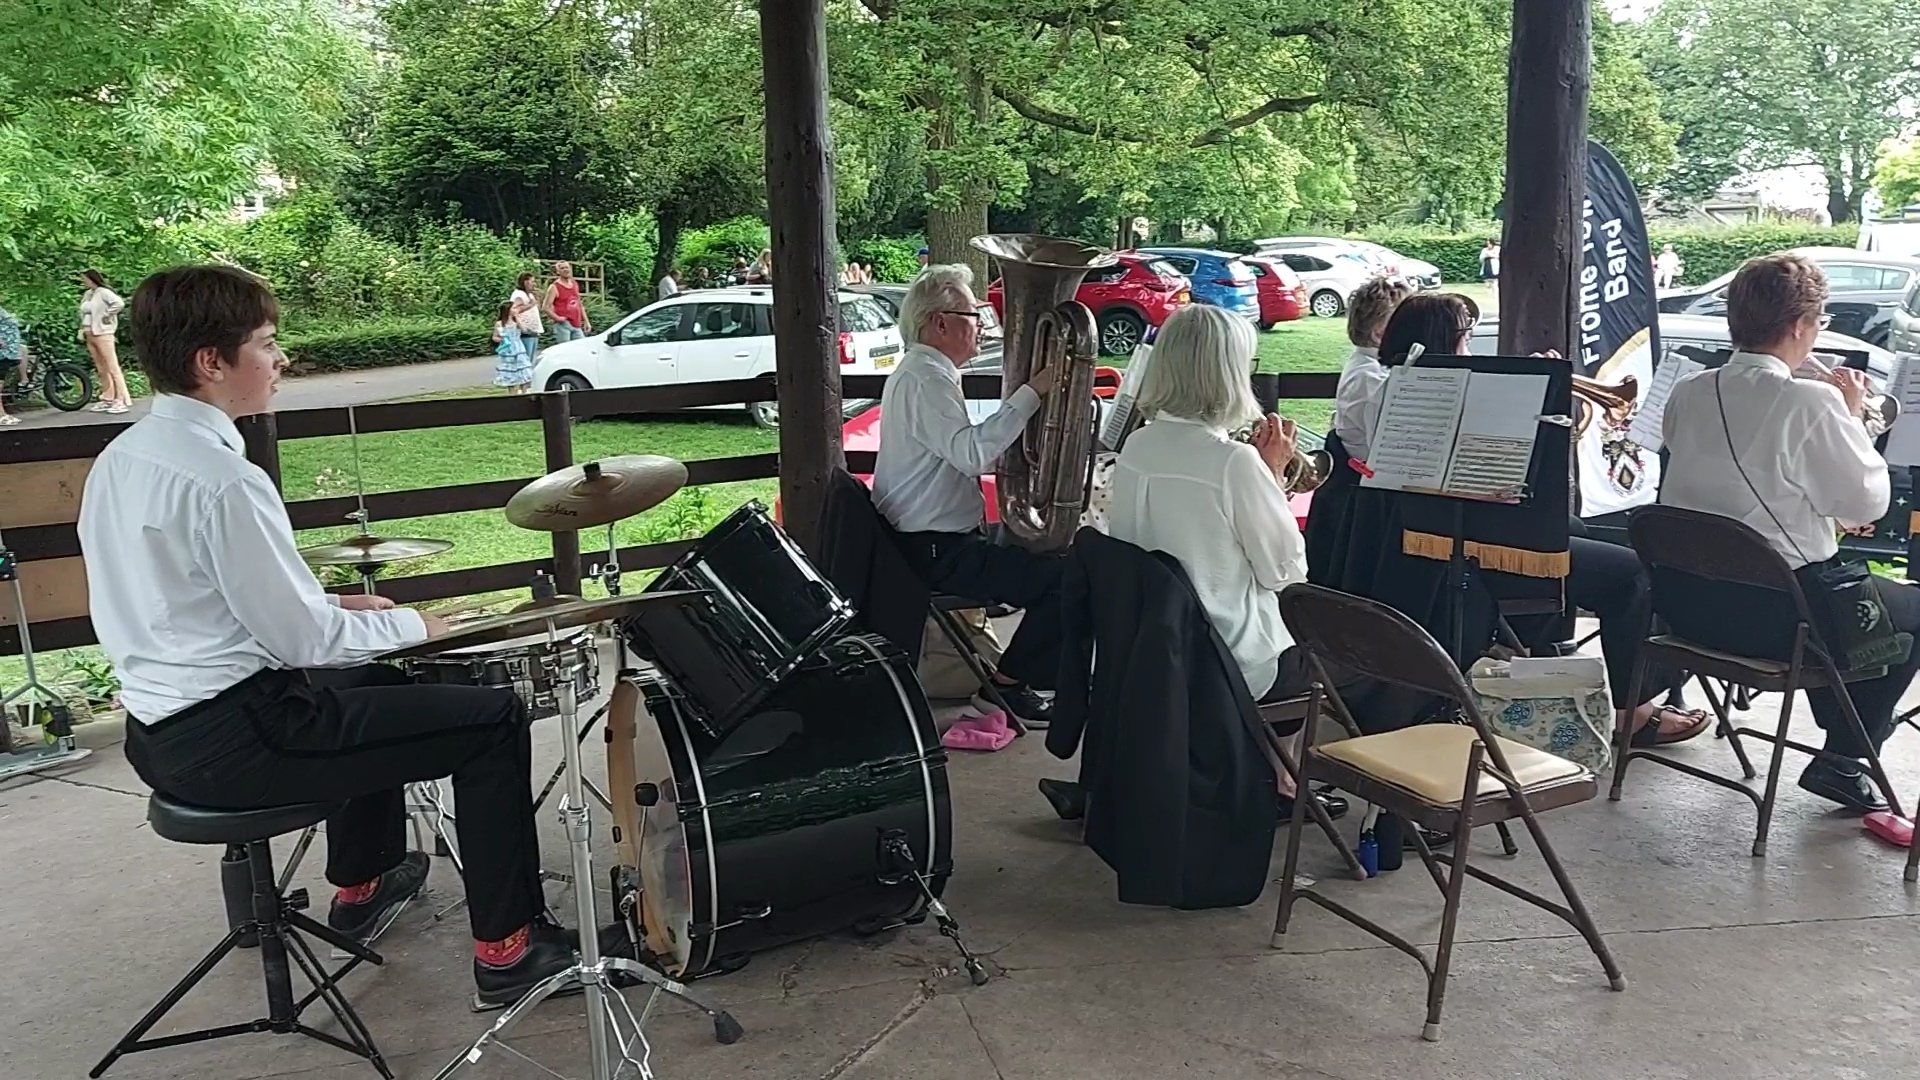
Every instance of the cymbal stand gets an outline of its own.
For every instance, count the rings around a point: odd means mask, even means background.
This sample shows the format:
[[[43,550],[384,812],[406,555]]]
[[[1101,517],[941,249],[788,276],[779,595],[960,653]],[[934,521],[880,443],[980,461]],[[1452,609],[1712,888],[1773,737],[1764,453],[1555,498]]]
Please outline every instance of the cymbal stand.
[[[0,696],[0,726],[7,723],[3,710],[16,702],[44,706],[46,716],[45,729],[54,741],[36,749],[0,755],[0,780],[37,772],[78,761],[90,755],[92,750],[78,747],[71,728],[70,715],[65,701],[39,678],[26,605],[15,556],[5,545],[4,536],[0,534],[0,581],[10,585],[15,620],[26,671],[26,679],[22,685]]]
[[[622,573],[616,535],[617,523],[608,523],[607,528],[607,561],[588,568],[586,576],[600,580],[610,597],[622,595]],[[565,767],[563,762],[553,772],[535,800],[536,811],[542,807],[561,779]],[[593,712],[577,734],[577,738],[583,743],[592,730],[604,717],[610,705],[608,701]],[[628,668],[625,637],[617,631],[613,636],[616,649],[616,676]],[[608,796],[589,780],[585,782],[589,794],[609,812],[613,809]]]
[[[573,660],[559,657],[557,629],[549,618],[545,629],[551,651],[540,662],[562,668],[552,680],[558,689],[565,784],[560,810],[570,852],[581,945],[574,964],[533,986],[470,1046],[438,1073],[434,1080],[447,1080],[463,1066],[477,1062],[490,1044],[498,1042],[519,1021],[546,998],[577,986],[584,991],[592,1080],[617,1080],[631,1072],[644,1080],[651,1077],[650,1050],[638,1018],[617,988],[615,975],[652,986],[656,996],[663,992],[695,1006],[713,1020],[716,1041],[731,1045],[744,1031],[731,1015],[700,1002],[683,985],[635,961],[601,955],[592,868],[590,810],[584,790],[580,743],[573,734],[579,715]],[[612,1055],[617,1045],[620,1065],[615,1069]],[[520,1057],[527,1056],[502,1043],[503,1048]]]

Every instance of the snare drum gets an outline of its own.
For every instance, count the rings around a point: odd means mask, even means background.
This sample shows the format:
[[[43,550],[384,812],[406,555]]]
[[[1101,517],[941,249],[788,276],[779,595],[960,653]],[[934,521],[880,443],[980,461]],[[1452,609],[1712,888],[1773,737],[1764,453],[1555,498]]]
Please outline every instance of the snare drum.
[[[664,571],[645,591],[704,590],[708,594],[695,603],[640,609],[621,629],[633,651],[658,665],[696,705],[695,722],[713,736],[722,735],[820,649],[845,631],[854,616],[853,606],[819,573],[795,543],[771,520],[761,503],[748,502],[726,518],[683,557]]]
[[[552,643],[544,633],[402,660],[405,669],[418,683],[498,687],[512,690],[526,706],[532,718],[539,719],[559,715],[558,679],[572,677],[578,702],[584,703],[599,694],[599,654],[591,628],[582,626],[560,631]]]

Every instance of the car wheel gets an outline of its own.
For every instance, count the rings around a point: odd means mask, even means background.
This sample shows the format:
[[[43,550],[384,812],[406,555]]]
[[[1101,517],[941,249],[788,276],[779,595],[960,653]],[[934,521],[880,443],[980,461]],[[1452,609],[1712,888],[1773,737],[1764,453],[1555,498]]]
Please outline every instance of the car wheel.
[[[1317,317],[1332,318],[1340,316],[1345,311],[1345,301],[1336,291],[1324,290],[1313,295],[1310,308]]]
[[[1258,324],[1258,329],[1262,332],[1268,332],[1274,329],[1277,323],[1273,321],[1263,321]]]
[[[550,379],[546,388],[548,392],[557,392],[563,390],[571,392],[580,392],[594,389],[584,377],[572,372],[563,372]]]
[[[765,401],[750,403],[747,407],[750,416],[755,424],[759,427],[766,430],[775,431],[779,430],[779,415],[777,402]]]
[[[1146,329],[1146,322],[1139,316],[1127,310],[1115,310],[1102,315],[1099,324],[1100,350],[1105,355],[1129,355],[1140,345]]]

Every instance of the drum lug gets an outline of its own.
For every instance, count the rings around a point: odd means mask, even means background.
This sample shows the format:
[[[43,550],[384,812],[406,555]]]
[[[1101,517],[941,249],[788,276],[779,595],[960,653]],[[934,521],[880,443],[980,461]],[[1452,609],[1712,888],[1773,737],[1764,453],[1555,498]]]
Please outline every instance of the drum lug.
[[[715,927],[711,924],[695,923],[689,927],[689,936],[695,939],[710,936],[716,933],[736,928],[750,922],[760,921],[772,916],[772,905],[763,905],[755,910],[736,912],[733,921]]]

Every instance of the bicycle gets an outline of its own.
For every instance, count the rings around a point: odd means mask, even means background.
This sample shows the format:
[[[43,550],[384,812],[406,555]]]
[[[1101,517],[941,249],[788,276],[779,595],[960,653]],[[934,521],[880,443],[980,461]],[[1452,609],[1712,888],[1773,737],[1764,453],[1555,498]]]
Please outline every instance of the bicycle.
[[[8,365],[0,375],[0,403],[10,406],[28,396],[37,389],[50,406],[61,411],[72,412],[82,409],[95,397],[95,373],[87,365],[71,360],[39,360],[30,354],[24,360]]]

